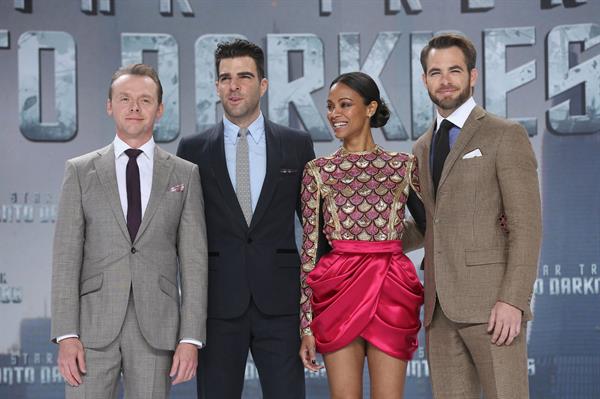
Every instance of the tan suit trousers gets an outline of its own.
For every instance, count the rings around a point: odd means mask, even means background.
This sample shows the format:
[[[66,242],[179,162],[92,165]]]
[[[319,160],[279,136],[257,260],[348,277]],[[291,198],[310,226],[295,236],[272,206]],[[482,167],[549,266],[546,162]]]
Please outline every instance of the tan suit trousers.
[[[526,339],[526,324],[524,323],[518,337],[508,346],[498,346],[491,343],[491,335],[487,333],[487,324],[456,323],[448,319],[437,302],[432,321],[426,332],[426,346],[434,399],[480,399],[482,391],[485,399],[529,399]]]

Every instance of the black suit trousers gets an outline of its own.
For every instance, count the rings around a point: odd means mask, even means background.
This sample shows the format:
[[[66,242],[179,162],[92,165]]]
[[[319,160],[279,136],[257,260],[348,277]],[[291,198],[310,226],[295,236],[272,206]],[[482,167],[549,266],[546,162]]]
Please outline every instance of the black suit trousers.
[[[207,322],[207,346],[200,351],[197,377],[198,397],[202,399],[237,399],[241,397],[246,375],[248,379],[246,389],[259,391],[258,382],[260,382],[264,399],[305,399],[304,369],[298,354],[300,345],[299,332],[299,314],[270,316],[262,313],[251,300],[248,308],[242,316],[229,319],[209,318]],[[251,369],[246,374],[246,365],[249,349],[258,373]]]

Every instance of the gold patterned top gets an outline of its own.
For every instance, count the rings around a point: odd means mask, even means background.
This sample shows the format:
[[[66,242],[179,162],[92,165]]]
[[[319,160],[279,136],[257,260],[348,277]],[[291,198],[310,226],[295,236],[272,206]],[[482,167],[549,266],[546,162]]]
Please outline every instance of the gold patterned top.
[[[353,240],[370,241],[401,240],[404,229],[405,206],[411,189],[420,197],[417,161],[416,157],[407,153],[386,151],[377,145],[373,150],[361,152],[348,152],[342,147],[330,156],[320,157],[306,164],[302,178],[301,197],[303,233],[303,242],[301,260],[301,335],[311,335],[312,310],[310,300],[312,292],[306,281],[308,274],[315,266],[319,241],[319,232],[321,228],[328,242],[335,240]],[[323,226],[318,225],[322,214]]]

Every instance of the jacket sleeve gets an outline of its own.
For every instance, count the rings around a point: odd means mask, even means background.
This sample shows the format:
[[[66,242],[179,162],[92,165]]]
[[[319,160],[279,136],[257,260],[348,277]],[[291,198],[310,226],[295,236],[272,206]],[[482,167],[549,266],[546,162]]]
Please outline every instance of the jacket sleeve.
[[[59,203],[54,235],[52,269],[51,310],[52,316],[51,339],[55,342],[58,337],[72,334],[80,335],[79,316],[79,290],[85,235],[85,218],[82,203],[82,192],[76,165],[71,161],[67,161],[65,171]]]
[[[537,268],[539,257],[542,231],[540,194],[536,159],[525,130],[520,125],[512,124],[504,131],[500,140],[496,161],[496,168],[508,230],[508,247],[506,271],[499,291],[498,300],[512,305],[524,311],[528,309],[534,282],[537,274]]]
[[[188,181],[188,189],[180,219],[177,235],[177,247],[180,271],[181,291],[181,298],[179,339],[192,339],[206,343],[207,294],[208,276],[207,243],[204,210],[204,204],[198,167],[193,165]]]

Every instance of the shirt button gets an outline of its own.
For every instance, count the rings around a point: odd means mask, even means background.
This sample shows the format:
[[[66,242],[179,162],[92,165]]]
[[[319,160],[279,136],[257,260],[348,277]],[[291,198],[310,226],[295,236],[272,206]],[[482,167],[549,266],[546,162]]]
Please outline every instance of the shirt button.
[[[136,248],[135,247],[131,247],[131,253],[134,254],[137,252]]]
[[[439,218],[435,218],[434,221],[435,224],[438,224],[439,222]]]

